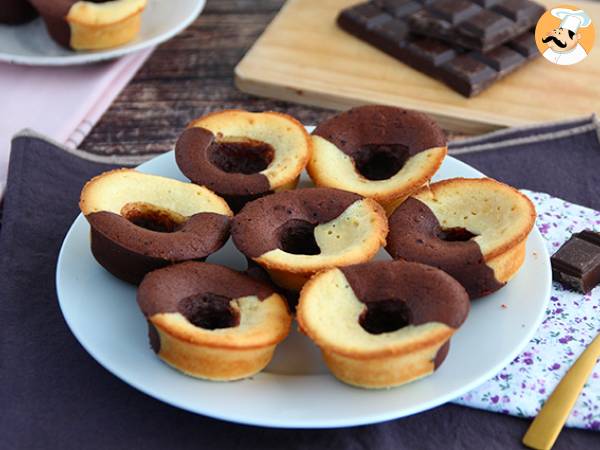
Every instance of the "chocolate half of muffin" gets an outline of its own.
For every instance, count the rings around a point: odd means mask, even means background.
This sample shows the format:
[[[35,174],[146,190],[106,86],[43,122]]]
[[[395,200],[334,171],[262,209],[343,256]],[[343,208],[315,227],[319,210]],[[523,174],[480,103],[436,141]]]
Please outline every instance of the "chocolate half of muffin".
[[[18,25],[26,23],[37,17],[37,13],[28,0],[2,0],[0,7],[0,24],[14,25]]]

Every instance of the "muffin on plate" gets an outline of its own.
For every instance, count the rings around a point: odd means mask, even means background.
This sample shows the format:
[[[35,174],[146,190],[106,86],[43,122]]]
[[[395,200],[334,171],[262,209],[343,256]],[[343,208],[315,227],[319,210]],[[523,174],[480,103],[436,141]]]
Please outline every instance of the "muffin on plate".
[[[500,289],[516,274],[524,261],[526,241],[535,223],[536,211],[530,200],[514,188],[489,178],[473,179],[455,178],[438,182],[423,188],[397,208],[390,218],[390,231],[387,250],[393,258],[429,264],[445,271],[462,283],[472,299],[482,297]]]
[[[246,256],[265,268],[275,283],[286,289],[298,291],[313,274],[325,268],[355,264],[370,260],[385,243],[388,228],[386,215],[382,207],[376,202],[353,193],[330,188],[307,188],[273,194],[248,203],[235,217],[232,223],[232,237],[237,248]]]
[[[320,347],[326,364],[335,376],[345,383],[364,388],[387,388],[400,385],[431,374],[442,364],[448,352],[450,338],[466,319],[470,306],[468,295],[460,284],[445,272],[427,265],[402,261],[378,261],[358,265],[329,269],[316,274],[302,289],[297,310],[297,319],[301,329]]]
[[[246,378],[262,370],[270,361],[276,347],[288,334],[291,320],[285,301],[267,285],[226,267],[200,262],[185,262],[154,271],[146,276],[140,285],[137,296],[138,303],[148,322],[151,347],[163,361],[180,371],[195,377],[211,380],[225,381]]]
[[[177,166],[193,182],[207,187],[226,199],[234,211],[238,211],[247,202],[270,193],[294,188],[307,162],[312,150],[312,143],[310,137],[303,126],[291,116],[275,112],[254,113],[240,110],[226,110],[206,115],[193,121],[178,139],[175,150]]]
[[[90,180],[83,188],[80,200],[80,209],[91,226],[91,248],[93,256],[108,271],[120,279],[135,284],[139,283],[145,274],[155,269],[177,262],[203,259],[223,246],[229,236],[230,218],[233,214],[224,200],[204,187],[167,178],[142,173],[127,168],[104,173]]]
[[[430,180],[442,163],[447,153],[446,136],[432,119],[421,113],[391,106],[363,106],[348,110],[333,117],[320,124],[312,133],[314,151],[306,169],[317,186],[327,186],[354,192],[378,201],[389,213],[406,198]]]
[[[101,50],[120,46],[134,39],[140,30],[142,13],[147,4],[147,0],[30,0],[44,20],[49,34],[56,42],[64,47],[74,50]]]

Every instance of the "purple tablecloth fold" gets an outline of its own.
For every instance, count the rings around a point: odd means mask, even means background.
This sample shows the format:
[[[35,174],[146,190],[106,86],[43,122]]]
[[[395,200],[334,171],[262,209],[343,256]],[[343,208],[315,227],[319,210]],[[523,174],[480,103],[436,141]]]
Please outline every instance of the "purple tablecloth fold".
[[[92,176],[112,167],[79,158],[40,138],[21,134],[13,142],[0,238],[0,371],[0,447],[10,449],[192,449],[306,448],[361,449],[506,449],[522,448],[520,441],[528,425],[525,420],[449,404],[417,415],[376,425],[334,430],[284,430],[248,427],[202,417],[166,405],[135,390],[106,371],[87,354],[72,335],[61,316],[55,292],[55,265],[62,239],[78,212],[77,201],[82,184]],[[458,156],[491,176],[523,188],[547,192],[580,204],[600,208],[600,156],[597,124],[590,118],[578,122],[511,132],[453,146],[455,151],[478,150]],[[589,449],[598,447],[600,436],[596,433],[568,428],[561,435],[554,449]],[[582,125],[587,130],[548,139],[518,141],[505,149],[501,144],[505,139],[543,135],[553,131],[581,129]],[[481,145],[499,142],[498,148],[481,150]]]

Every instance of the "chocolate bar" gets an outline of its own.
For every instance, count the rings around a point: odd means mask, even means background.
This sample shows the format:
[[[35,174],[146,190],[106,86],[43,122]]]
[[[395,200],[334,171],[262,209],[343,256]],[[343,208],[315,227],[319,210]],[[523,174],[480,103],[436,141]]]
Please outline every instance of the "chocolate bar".
[[[401,18],[407,17],[408,24],[411,32],[436,38],[465,48],[487,52],[507,42],[534,27],[545,10],[543,6],[529,0],[422,0],[418,1],[408,0],[375,0],[380,7],[394,16],[399,12]],[[407,11],[411,11],[409,15],[405,15]]]
[[[573,234],[569,240],[561,246],[557,252],[551,258],[553,279],[568,287],[583,293],[587,293],[600,283],[600,232],[587,230]]]
[[[535,42],[533,32],[529,31],[513,39],[507,43],[489,52],[473,51],[432,38],[412,34],[406,19],[411,15],[411,9],[396,10],[394,15],[385,10],[374,0],[345,9],[338,16],[337,23],[342,29],[387,53],[409,66],[443,82],[461,94],[468,97],[476,95],[496,81],[504,77],[539,55]]]

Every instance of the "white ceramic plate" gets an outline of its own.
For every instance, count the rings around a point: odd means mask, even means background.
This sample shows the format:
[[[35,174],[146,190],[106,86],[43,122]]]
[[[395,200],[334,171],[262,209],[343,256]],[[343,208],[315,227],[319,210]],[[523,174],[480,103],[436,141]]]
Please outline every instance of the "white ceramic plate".
[[[19,26],[0,25],[0,61],[18,64],[31,65],[57,66],[86,64],[115,58],[159,44],[169,39],[187,27],[195,20],[202,10],[205,4],[205,0],[148,0],[148,4],[142,16],[142,27],[138,36],[132,41],[122,46],[102,51],[78,52],[71,51],[56,44],[48,34],[42,20],[38,18],[27,24]]]
[[[135,288],[113,277],[95,262],[90,252],[88,223],[81,214],[73,224],[64,241],[58,262],[56,282],[61,309],[70,328],[83,347],[105,368],[134,387],[164,402],[197,413],[229,421],[272,427],[324,428],[367,424],[402,417],[432,408],[451,400],[489,379],[511,361],[527,343],[540,323],[550,294],[551,278],[549,260],[542,238],[537,229],[529,236],[525,263],[516,277],[504,288],[492,295],[474,302],[468,320],[452,339],[449,356],[439,370],[429,377],[395,389],[379,391],[362,390],[342,384],[328,373],[315,346],[296,330],[277,348],[273,361],[263,372],[250,379],[227,383],[202,381],[183,375],[160,361],[149,348],[146,323],[136,304]],[[140,166],[141,171],[188,181],[175,165],[173,152],[168,152]],[[435,178],[480,177],[482,173],[449,156]],[[207,260],[239,269],[245,269],[244,258],[236,251],[230,240],[225,247]],[[389,259],[382,250],[377,258]]]

